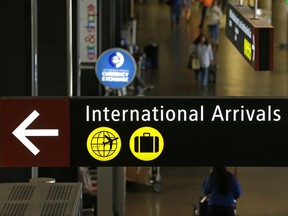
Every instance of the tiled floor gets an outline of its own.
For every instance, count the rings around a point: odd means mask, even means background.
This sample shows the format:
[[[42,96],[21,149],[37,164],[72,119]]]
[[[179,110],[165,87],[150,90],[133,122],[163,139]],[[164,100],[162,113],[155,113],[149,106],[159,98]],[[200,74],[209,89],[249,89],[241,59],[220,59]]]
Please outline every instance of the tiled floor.
[[[186,65],[188,57],[188,48],[191,41],[197,36],[200,11],[197,5],[193,4],[191,22],[187,23],[182,20],[179,26],[171,28],[169,20],[169,7],[165,4],[160,4],[155,0],[147,0],[142,3],[136,3],[137,35],[137,44],[142,47],[153,42],[159,46],[160,53],[159,66],[158,70],[144,71],[147,83],[156,86],[153,90],[147,92],[147,95],[156,96],[288,96],[288,50],[274,47],[274,70],[262,72],[254,71],[227,39],[224,32],[225,16],[222,17],[220,46],[217,55],[217,62],[219,66],[216,84],[211,86],[205,91],[196,87],[193,71],[186,70]],[[164,190],[160,193],[155,193],[152,189],[133,192],[128,191],[126,201],[126,216],[193,216],[193,205],[197,205],[201,191],[201,183],[209,171],[209,167],[161,167],[161,176]],[[238,216],[288,216],[288,167],[238,167],[238,176],[244,192],[238,203]]]

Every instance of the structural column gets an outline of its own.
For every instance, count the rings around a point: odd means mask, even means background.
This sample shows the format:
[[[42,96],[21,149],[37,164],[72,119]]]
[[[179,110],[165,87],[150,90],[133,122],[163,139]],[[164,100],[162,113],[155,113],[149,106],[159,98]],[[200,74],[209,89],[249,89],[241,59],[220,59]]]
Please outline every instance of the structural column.
[[[112,216],[113,214],[113,167],[98,167],[97,170],[98,194],[97,192],[97,215],[100,216]]]
[[[258,8],[268,10],[266,11],[271,11],[271,9],[272,1],[270,0],[258,0]]]
[[[288,32],[288,22],[287,9],[287,5],[284,0],[273,0],[272,9],[272,24],[274,27],[274,44],[277,45],[283,46],[288,44],[288,36],[287,38]]]
[[[126,187],[126,172],[124,167],[98,167],[97,170],[98,193],[97,196],[98,197],[97,202],[97,216],[111,216],[115,214],[118,216],[125,216],[125,209]]]

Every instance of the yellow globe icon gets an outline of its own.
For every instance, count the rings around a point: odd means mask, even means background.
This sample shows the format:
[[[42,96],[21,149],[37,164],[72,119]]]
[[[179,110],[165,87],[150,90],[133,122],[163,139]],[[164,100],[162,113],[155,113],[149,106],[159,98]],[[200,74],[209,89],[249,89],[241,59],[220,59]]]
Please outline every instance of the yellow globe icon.
[[[121,141],[120,137],[116,131],[110,128],[106,127],[101,127],[92,131],[88,137],[87,142],[87,147],[88,151],[92,157],[98,160],[103,161],[107,161],[111,160],[117,156],[120,151],[121,147]]]

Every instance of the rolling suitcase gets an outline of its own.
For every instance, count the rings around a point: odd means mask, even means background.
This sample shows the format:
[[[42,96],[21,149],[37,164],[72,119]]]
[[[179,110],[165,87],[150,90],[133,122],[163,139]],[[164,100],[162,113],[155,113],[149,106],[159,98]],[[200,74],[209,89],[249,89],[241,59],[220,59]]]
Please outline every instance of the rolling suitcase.
[[[207,216],[208,214],[208,199],[206,196],[202,198],[199,202],[199,216]]]
[[[202,197],[200,197],[199,204],[199,209],[195,204],[194,209],[194,214],[192,215],[197,216],[207,216],[208,214],[208,197],[206,196]]]
[[[155,44],[151,44],[144,47],[144,52],[146,55],[146,68],[150,69],[154,69],[158,68],[159,58],[159,47]]]
[[[208,69],[209,73],[209,82],[212,83],[216,83],[217,70],[217,66],[213,64],[211,64]]]

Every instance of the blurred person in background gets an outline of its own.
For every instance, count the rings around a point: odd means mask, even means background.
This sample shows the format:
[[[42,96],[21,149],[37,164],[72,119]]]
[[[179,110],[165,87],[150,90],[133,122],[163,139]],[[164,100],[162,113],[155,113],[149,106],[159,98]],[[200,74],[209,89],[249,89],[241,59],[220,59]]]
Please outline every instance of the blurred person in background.
[[[79,167],[79,178],[78,176],[79,182],[83,183],[82,184],[83,200],[83,205],[85,209],[86,206],[91,207],[94,209],[94,216],[96,216],[97,212],[97,189],[98,191],[97,181],[92,179],[91,175],[90,175],[88,167]]]
[[[201,10],[201,18],[199,26],[199,28],[202,32],[203,30],[203,28],[206,16],[207,9],[212,5],[213,0],[199,0],[199,1],[201,4],[202,9]]]
[[[187,20],[185,21],[188,22],[190,21],[191,13],[191,0],[183,0],[183,19]]]
[[[222,11],[220,7],[218,5],[218,0],[213,0],[213,4],[208,8],[206,14],[208,21],[208,27],[210,36],[211,44],[212,42],[212,47],[216,50],[218,49],[219,41],[220,22],[220,19],[222,15]]]
[[[183,4],[182,0],[168,0],[167,3],[170,7],[170,17],[171,27],[174,27],[175,25],[179,25],[182,11]]]

